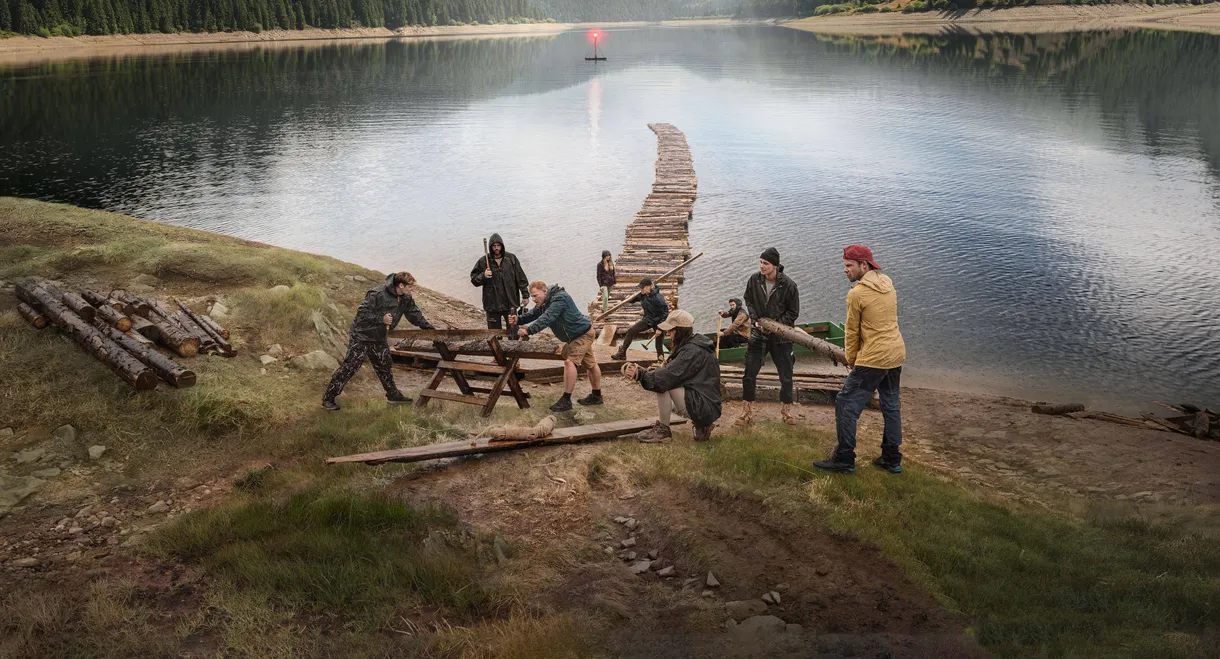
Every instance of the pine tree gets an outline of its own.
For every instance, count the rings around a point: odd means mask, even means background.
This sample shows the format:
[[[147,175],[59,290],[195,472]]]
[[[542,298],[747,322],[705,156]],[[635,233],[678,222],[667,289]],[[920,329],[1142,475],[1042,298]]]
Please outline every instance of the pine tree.
[[[12,18],[8,0],[0,0],[0,31],[12,31],[13,27]]]

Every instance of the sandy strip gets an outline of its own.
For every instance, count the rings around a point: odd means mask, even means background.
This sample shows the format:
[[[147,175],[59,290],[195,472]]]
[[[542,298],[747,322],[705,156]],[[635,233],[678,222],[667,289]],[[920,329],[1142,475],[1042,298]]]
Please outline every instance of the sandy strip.
[[[728,18],[664,22],[576,23],[497,24],[466,26],[409,27],[391,30],[385,28],[270,30],[259,33],[239,32],[112,35],[50,38],[19,36],[0,39],[0,65],[29,63],[51,60],[192,52],[212,50],[251,49],[279,45],[299,46],[304,42],[319,45],[357,39],[384,39],[409,38],[453,39],[549,36],[570,30],[596,27],[605,29],[649,26],[722,25],[732,23]]]
[[[826,34],[887,35],[918,33],[929,34],[962,29],[972,32],[998,32],[1042,33],[1129,28],[1145,28],[1192,31],[1220,34],[1220,4],[1197,6],[1153,6],[1132,4],[1088,6],[1078,5],[1035,6],[998,9],[979,9],[951,12],[896,13],[825,16],[782,22],[785,27]]]

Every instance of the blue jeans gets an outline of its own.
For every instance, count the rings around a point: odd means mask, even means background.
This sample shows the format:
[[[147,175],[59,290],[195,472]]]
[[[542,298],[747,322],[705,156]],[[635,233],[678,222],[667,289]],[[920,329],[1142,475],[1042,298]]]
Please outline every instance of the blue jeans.
[[[901,368],[885,369],[857,366],[850,372],[837,396],[835,405],[836,415],[837,445],[834,457],[836,461],[854,463],[858,419],[872,397],[874,390],[879,393],[881,411],[884,421],[882,444],[882,456],[889,462],[896,464],[900,462],[902,457],[899,449],[902,439],[899,391]]]

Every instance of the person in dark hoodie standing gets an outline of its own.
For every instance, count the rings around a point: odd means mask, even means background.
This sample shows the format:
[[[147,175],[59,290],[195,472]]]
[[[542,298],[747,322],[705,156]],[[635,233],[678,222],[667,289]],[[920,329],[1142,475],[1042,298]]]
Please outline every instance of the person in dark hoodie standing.
[[[640,320],[627,329],[623,342],[613,358],[617,360],[626,360],[626,351],[639,334],[654,332],[656,337],[655,346],[658,361],[662,359],[664,355],[663,342],[660,335],[659,325],[665,321],[669,315],[669,305],[659,291],[659,287],[654,285],[650,279],[645,278],[639,281],[639,301],[643,310],[643,314]]]
[[[773,247],[768,247],[760,256],[759,271],[748,279],[744,297],[753,326],[750,333],[744,369],[743,388],[744,411],[733,425],[746,428],[752,421],[757,376],[762,366],[764,356],[769,352],[780,379],[781,414],[785,423],[793,425],[797,422],[792,414],[794,357],[791,342],[769,335],[756,322],[762,318],[769,318],[792,327],[799,315],[799,294],[796,284],[783,273],[779,252]]]
[[[638,381],[644,389],[657,393],[659,418],[657,422],[638,438],[644,442],[663,442],[672,436],[670,422],[673,411],[690,418],[694,428],[694,441],[708,441],[715,422],[721,416],[720,381],[720,367],[714,353],[714,343],[706,336],[693,332],[694,317],[684,310],[674,310],[660,326],[672,340],[672,351],[665,365],[651,370],[642,370],[633,362],[624,366],[624,376]]]
[[[529,281],[515,255],[506,251],[501,236],[497,233],[493,233],[489,240],[490,263],[487,255],[481,256],[471,271],[470,278],[472,285],[483,288],[482,301],[489,329],[503,329],[502,321],[520,306],[524,306],[529,296],[527,290]]]
[[[341,409],[336,400],[347,383],[367,358],[386,392],[387,403],[396,404],[412,402],[399,391],[393,377],[387,333],[404,317],[419,328],[433,329],[416,304],[409,290],[415,285],[415,278],[407,271],[388,275],[383,285],[369,290],[359,307],[351,327],[347,354],[325,389],[322,405],[326,410],[335,411]]]
[[[549,328],[564,345],[562,351],[564,359],[564,395],[549,408],[553,411],[567,411],[572,409],[571,398],[577,379],[577,365],[584,365],[588,371],[592,391],[588,396],[577,401],[583,405],[599,405],[604,403],[600,390],[601,372],[593,351],[594,335],[590,319],[580,312],[575,302],[563,288],[557,285],[548,287],[543,281],[534,281],[527,289],[536,306],[522,316],[510,315],[509,325],[520,323],[518,334],[523,338]]]

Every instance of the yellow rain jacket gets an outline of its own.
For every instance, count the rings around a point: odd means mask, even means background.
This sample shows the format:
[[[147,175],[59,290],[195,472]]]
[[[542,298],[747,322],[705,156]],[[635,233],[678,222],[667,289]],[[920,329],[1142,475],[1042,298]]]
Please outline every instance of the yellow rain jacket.
[[[891,279],[886,275],[870,270],[850,290],[847,297],[847,317],[845,329],[845,350],[847,361],[854,365],[882,369],[897,368],[905,362],[905,346],[898,324],[896,292]]]

